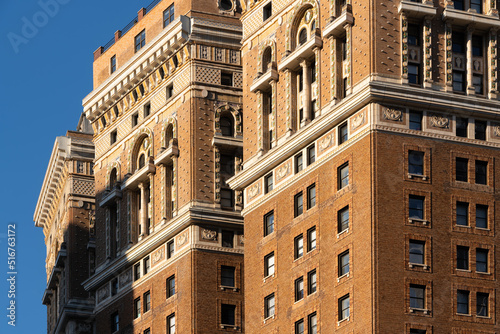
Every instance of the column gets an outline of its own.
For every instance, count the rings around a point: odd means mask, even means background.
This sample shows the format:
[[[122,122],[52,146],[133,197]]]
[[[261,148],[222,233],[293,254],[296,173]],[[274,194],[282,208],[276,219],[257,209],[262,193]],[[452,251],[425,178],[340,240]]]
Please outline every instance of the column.
[[[258,135],[258,154],[261,155],[264,153],[265,141],[265,128],[264,124],[265,120],[264,113],[264,106],[265,102],[264,99],[264,95],[261,90],[256,93],[258,94],[257,99],[258,97]]]
[[[450,21],[446,21],[445,26],[445,31],[446,43],[445,41],[446,49],[446,83],[445,90],[449,92],[453,92],[453,67],[452,36],[452,27]]]
[[[321,85],[320,83],[321,77],[319,69],[321,69],[320,62],[320,49],[316,47],[313,50],[313,51],[315,55],[315,69],[314,67],[315,78],[311,78],[311,80],[314,79],[315,85],[314,92],[311,92],[311,101],[314,96],[316,99],[316,109],[314,110],[315,114],[316,115],[311,115],[313,119],[319,116],[320,115],[321,107],[321,99],[320,90]]]
[[[475,95],[475,91],[473,83],[473,75],[472,71],[473,67],[473,63],[472,42],[472,36],[474,29],[472,25],[468,25],[467,28],[467,32],[466,41],[467,39],[466,48],[466,62],[467,60],[466,69],[466,79],[467,77],[466,94],[469,95]]]
[[[432,26],[430,17],[424,17],[423,37],[423,41],[422,58],[421,63],[423,67],[423,74],[424,78],[423,83],[424,88],[431,88],[433,83],[432,76],[432,32],[431,28]]]
[[[490,61],[486,61],[488,70],[486,72],[490,75],[487,77],[488,83],[488,97],[491,99],[496,99],[498,95],[498,89],[497,84],[498,77],[497,73],[498,69],[497,47],[498,31],[495,27],[489,31],[489,44],[487,58]]]
[[[291,136],[295,130],[296,118],[296,100],[294,97],[293,91],[297,92],[296,85],[292,79],[292,73],[289,69],[285,69],[286,90],[287,108],[287,114],[286,118],[287,126],[287,136]]]
[[[148,174],[149,180],[149,200],[147,214],[147,219],[149,218],[150,221],[148,234],[154,233],[153,232],[155,227],[154,212],[154,176],[153,172]]]
[[[303,107],[303,118],[300,125],[301,127],[307,124],[311,119],[311,79],[310,75],[309,62],[304,59],[300,64],[302,69],[303,87],[302,97]]]
[[[271,111],[269,114],[269,121],[268,119],[269,130],[272,131],[272,137],[269,138],[270,147],[272,147],[276,146],[277,142],[277,133],[276,120],[277,116],[276,103],[276,81],[271,79],[270,84],[271,88],[271,92],[270,107]]]
[[[402,57],[401,78],[402,84],[408,84],[408,28],[408,21],[405,13],[403,11],[401,14],[401,32],[402,39],[401,43],[402,47]]]
[[[335,39],[333,35],[329,37],[330,45],[330,52],[331,62],[330,66],[331,88],[331,94],[330,99],[335,103],[338,97],[337,88],[338,73],[337,68],[337,48],[338,48],[337,44],[337,39]]]
[[[145,235],[146,223],[147,205],[145,193],[145,185],[144,183],[140,183],[138,187],[139,187],[140,191],[140,201],[141,209],[139,213],[139,231],[140,229],[139,240],[141,240]]]

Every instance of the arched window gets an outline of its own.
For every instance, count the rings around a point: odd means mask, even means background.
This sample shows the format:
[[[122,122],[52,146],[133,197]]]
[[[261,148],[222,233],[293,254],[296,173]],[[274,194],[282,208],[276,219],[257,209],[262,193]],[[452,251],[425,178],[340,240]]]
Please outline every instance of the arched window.
[[[315,34],[316,27],[316,23],[315,20],[313,20],[310,27],[312,28],[310,28],[311,30],[311,35]]]
[[[307,40],[307,32],[306,28],[302,28],[299,33],[298,38],[298,44],[300,45],[304,44]]]
[[[151,142],[150,138],[146,136],[141,140],[139,140],[139,144],[136,146],[133,160],[133,167],[132,165],[134,171],[139,169],[145,166],[148,159],[151,155]]]
[[[142,154],[139,156],[138,163],[138,168],[140,169],[145,166],[145,156],[146,155]]]
[[[171,124],[170,123],[167,127],[165,135],[165,144],[167,147],[169,146],[171,141],[173,138],[173,125]]]
[[[223,136],[233,136],[234,134],[234,127],[233,123],[232,118],[230,115],[224,114],[226,115],[221,116],[220,121],[220,126],[221,132]]]
[[[267,47],[264,51],[262,58],[262,72],[265,73],[271,68],[272,56],[272,52],[271,47]]]
[[[110,174],[109,182],[109,186],[111,190],[116,186],[117,180],[117,171],[114,167]]]

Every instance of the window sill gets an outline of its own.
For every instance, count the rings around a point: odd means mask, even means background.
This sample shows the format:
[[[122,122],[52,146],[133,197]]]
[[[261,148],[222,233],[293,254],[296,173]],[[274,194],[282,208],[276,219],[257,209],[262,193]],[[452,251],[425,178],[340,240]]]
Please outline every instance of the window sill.
[[[350,272],[347,272],[347,273],[337,278],[337,282],[339,282],[344,278],[346,278],[350,277]]]
[[[223,329],[229,329],[238,330],[238,326],[234,325],[224,324],[220,324],[220,328]]]
[[[422,3],[412,2],[403,0],[398,7],[398,13],[405,12],[408,17],[423,19],[426,15],[432,17],[436,15],[436,9],[431,2],[422,1]]]
[[[427,309],[413,308],[410,307],[409,312],[412,313],[424,313],[422,314],[428,315],[430,314],[430,310]]]
[[[419,178],[423,180],[423,181],[427,181],[428,179],[428,177],[424,175],[418,174],[408,173],[407,175],[408,179]]]
[[[465,269],[461,269],[457,268],[457,270],[456,268],[457,272],[468,273],[472,273],[472,271],[470,270]]]
[[[484,316],[476,315],[476,318],[482,319],[486,319],[490,320],[493,319],[489,316]]]
[[[264,324],[269,321],[275,319],[275,315],[273,315],[264,319]]]
[[[220,286],[220,290],[224,291],[225,290],[232,290],[233,292],[237,292],[239,289],[237,287],[225,286],[220,285],[219,288]]]
[[[465,314],[457,313],[457,316],[464,317],[472,317],[472,315],[470,314]]]
[[[347,317],[337,322],[337,326],[340,326],[342,323],[347,322],[350,320],[350,317]]]
[[[426,220],[418,218],[409,218],[408,221],[410,224],[416,223],[420,223],[426,226],[426,225],[430,224],[430,222]]]
[[[337,240],[341,235],[346,234],[349,232],[349,228],[346,229],[338,233],[337,234]]]
[[[275,274],[271,274],[273,275],[269,275],[263,278],[263,281],[264,283],[268,280],[275,277]]]
[[[413,269],[414,267],[418,268],[422,268],[422,269],[426,270],[430,269],[430,266],[424,264],[414,263],[409,263],[408,267]]]
[[[488,231],[486,232],[490,232],[492,231],[488,228],[478,227],[476,227],[477,230]]]

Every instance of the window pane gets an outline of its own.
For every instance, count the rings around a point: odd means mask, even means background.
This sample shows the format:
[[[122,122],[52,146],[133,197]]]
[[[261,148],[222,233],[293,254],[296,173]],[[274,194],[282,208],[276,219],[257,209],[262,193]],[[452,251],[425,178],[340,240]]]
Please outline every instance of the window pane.
[[[422,112],[418,111],[410,111],[409,119],[409,123],[410,129],[415,130],[422,130]]]
[[[348,273],[349,273],[349,251],[340,254],[339,257],[339,265],[338,263],[339,269],[339,277],[340,277]]]
[[[235,324],[235,312],[236,306],[234,305],[225,304],[221,304],[221,324],[230,325],[234,326]]]
[[[315,185],[311,185],[313,186],[308,187],[307,192],[308,190],[308,210],[316,205],[316,189]]]
[[[420,196],[414,196],[410,195],[409,200],[409,218],[416,219],[424,219],[424,198]]]
[[[346,207],[339,211],[338,216],[338,231],[339,233],[348,229],[349,225],[349,209],[350,208]]]
[[[476,249],[476,271],[478,272],[482,272],[487,273],[488,271],[488,250],[486,249]]]
[[[486,185],[487,183],[487,172],[488,162],[486,161],[480,161],[476,160],[475,165],[475,180],[476,184],[481,184]]]
[[[313,228],[309,230],[308,231],[308,251],[310,251],[316,249],[316,230],[317,229]]]
[[[414,285],[410,285],[410,307],[413,308],[424,309],[424,300],[425,286]]]
[[[226,266],[222,266],[221,269],[221,282],[222,286],[233,287],[235,286],[235,269],[234,267]]]
[[[295,218],[303,213],[303,197],[302,192],[301,192],[294,196],[294,204]]]
[[[477,307],[476,311],[478,316],[482,316],[486,317],[489,316],[488,303],[489,295],[488,293],[484,293],[478,292],[476,301],[477,303]]]
[[[456,220],[456,224],[462,226],[468,226],[468,207],[469,207],[468,203],[461,202],[457,202]]]
[[[468,159],[462,158],[456,158],[456,180],[459,181],[467,182],[468,180]]]
[[[269,212],[264,218],[264,224],[265,222],[264,229],[264,236],[266,236],[274,232],[274,212]]]
[[[425,242],[422,241],[410,240],[409,247],[409,262],[413,264],[424,264],[424,252]]]
[[[458,118],[457,116],[456,125],[456,135],[460,137],[468,137],[467,128],[468,130],[468,119],[466,118]]]
[[[487,214],[488,206],[482,205],[476,205],[476,227],[481,228],[488,228],[487,218]]]
[[[410,174],[423,175],[423,170],[424,152],[416,151],[410,151],[408,156],[409,172]]]
[[[462,314],[469,314],[469,291],[459,290],[457,292],[457,313]]]
[[[457,246],[457,269],[468,270],[469,268],[469,247],[463,246]]]

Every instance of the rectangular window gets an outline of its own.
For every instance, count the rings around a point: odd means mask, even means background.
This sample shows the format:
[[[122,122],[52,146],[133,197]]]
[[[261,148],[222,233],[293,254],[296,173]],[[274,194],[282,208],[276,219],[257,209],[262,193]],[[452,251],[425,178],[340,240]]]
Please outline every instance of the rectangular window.
[[[140,298],[138,298],[134,300],[134,319],[139,318],[141,314],[141,302]]]
[[[145,104],[143,108],[143,112],[144,118],[146,118],[150,115],[151,111],[151,102],[150,104],[149,102]]]
[[[307,164],[309,165],[315,162],[316,155],[315,154],[315,145],[313,144],[307,148]]]
[[[110,133],[110,145],[113,145],[117,140],[117,130],[115,130]]]
[[[221,85],[229,86],[233,86],[233,76],[231,72],[221,72]]]
[[[300,153],[295,156],[295,173],[297,173],[303,170],[303,158],[302,153]]]
[[[233,190],[229,189],[221,189],[220,193],[221,197],[221,208],[230,209],[234,207],[234,194]]]
[[[225,304],[221,304],[221,324],[233,326],[235,325],[235,313],[236,307],[235,305]]]
[[[171,84],[166,87],[166,98],[167,100],[171,98],[172,96],[173,98],[174,93],[173,88],[173,84]]]
[[[134,113],[131,117],[131,119],[132,127],[133,127],[137,126],[139,121],[139,117],[138,113]]]
[[[134,265],[134,281],[138,280],[141,276],[140,265],[140,263],[138,263]]]
[[[470,9],[475,10],[477,14],[478,13],[482,14],[483,12],[482,8],[482,4],[483,0],[470,0]]]
[[[163,13],[163,26],[164,28],[172,22],[173,22],[175,17],[174,12],[174,6],[173,4],[167,8]]]
[[[481,184],[486,185],[487,183],[487,176],[488,162],[486,161],[482,161],[476,160],[475,163],[475,183],[477,184]]]
[[[175,334],[176,330],[175,323],[175,313],[170,315],[167,318],[167,333],[170,334]]]
[[[308,273],[308,293],[309,295],[315,293],[317,290],[317,277],[316,270],[314,269]]]
[[[410,329],[410,334],[425,334],[427,333],[426,330],[416,329]]]
[[[146,291],[148,292],[144,293],[143,297],[144,307],[143,305],[144,310],[144,314],[145,313],[149,311],[150,311],[151,307],[151,296],[150,291]]]
[[[297,217],[303,213],[303,193],[301,192],[294,196],[294,216]]]
[[[273,317],[275,312],[275,298],[274,293],[272,294],[267,296],[264,300],[264,314],[265,318]]]
[[[476,228],[482,228],[487,229],[488,227],[488,206],[486,205],[482,205],[478,204],[477,206],[476,204]]]
[[[222,247],[233,248],[234,246],[234,232],[232,231],[224,231],[223,229],[222,234]]]
[[[408,45],[417,46],[421,44],[420,40],[420,35],[421,29],[419,25],[413,24],[408,24],[408,30],[407,28],[408,34],[407,41]]]
[[[465,54],[466,50],[465,43],[465,37],[463,33],[457,31],[453,31],[452,34],[452,49],[453,53],[456,53]],[[457,2],[461,2],[459,1],[455,1],[455,5]]]
[[[317,318],[316,313],[315,313],[308,315],[308,334],[317,334]]]
[[[302,319],[298,320],[300,321],[295,322],[295,334],[304,334],[304,320]]]
[[[295,282],[294,287],[295,285],[295,302],[296,302],[303,299],[304,297],[304,282],[303,277],[301,277],[295,280]]]
[[[456,180],[459,181],[468,182],[468,159],[464,158],[458,158],[457,156],[456,161]]]
[[[465,92],[466,81],[465,78],[465,72],[463,71],[455,70],[452,75],[453,83],[452,81],[453,89],[454,91],[459,92]]]
[[[476,272],[487,273],[488,273],[488,249],[484,249],[478,248],[476,250]]]
[[[116,70],[116,55],[115,55],[111,57],[110,62],[110,72],[111,74],[115,72]]]
[[[457,246],[457,269],[465,270],[469,270],[469,247],[465,246]]]
[[[316,249],[316,227],[313,227],[307,231],[308,252],[313,250]]]
[[[347,206],[338,211],[338,233],[348,230],[349,226],[349,207]]]
[[[275,265],[274,252],[271,253],[265,256],[264,261],[264,273],[265,277],[269,277],[268,276],[274,275],[275,269]]]
[[[409,218],[412,219],[416,219],[423,220],[424,218],[424,204],[425,198],[421,196],[411,195],[409,197]]]
[[[273,173],[271,173],[266,176],[265,175],[264,182],[264,193],[266,194],[273,190]]]
[[[111,295],[113,296],[117,294],[119,288],[118,279],[119,278],[116,278],[111,281]]]
[[[469,314],[469,296],[470,292],[465,290],[457,290],[457,313],[460,314]]]
[[[271,211],[264,216],[264,236],[266,236],[274,232],[274,211]]]
[[[349,273],[349,250],[347,250],[339,255],[338,258],[338,276],[341,277]]]
[[[350,314],[350,302],[349,293],[338,300],[339,307],[339,311],[338,313],[339,317],[339,321],[345,320],[349,318]]]
[[[347,122],[339,126],[339,130],[338,128],[339,134],[339,145],[347,141],[348,139],[348,131]]]
[[[146,37],[145,30],[142,30],[139,34],[135,36],[135,52],[139,51],[145,44]]]
[[[409,115],[409,128],[413,130],[422,130],[422,122],[423,116],[421,111],[418,111],[410,110]]]
[[[171,258],[174,254],[174,241],[172,240],[167,243],[167,259]]]
[[[348,163],[345,163],[338,168],[338,188],[339,190],[349,185],[349,167]]]
[[[484,121],[475,120],[475,139],[482,140],[486,140],[486,133],[487,123],[488,122]]]
[[[457,117],[456,122],[456,135],[460,137],[464,137],[467,138],[468,136],[468,118],[465,118]]]
[[[488,308],[489,300],[489,294],[487,293],[478,292],[476,296],[476,312],[477,316],[486,317],[490,316],[489,315],[489,306]]]
[[[271,17],[272,15],[272,3],[271,1],[263,7],[263,21],[265,21]]]
[[[464,0],[454,0],[453,5],[454,5],[454,9],[463,10],[464,10]]]
[[[419,175],[423,175],[424,171],[424,152],[410,150],[408,156],[408,172],[411,174]]]
[[[420,84],[420,65],[415,63],[409,63],[408,66],[408,82],[409,84],[418,85]]]
[[[113,333],[118,331],[119,329],[119,316],[118,312],[116,312],[111,315],[111,332]]]
[[[484,90],[483,89],[483,76],[478,74],[473,74],[473,84],[476,96],[477,95],[483,95]]]
[[[425,250],[425,243],[424,241],[416,240],[410,240],[409,243],[409,263],[414,264],[419,264],[423,265],[425,262],[424,252]]]
[[[143,265],[143,269],[144,275],[148,274],[150,270],[150,258],[149,256],[147,257],[143,260],[144,264]]]
[[[410,308],[423,309],[425,309],[425,286],[412,284],[410,286]]]
[[[303,256],[303,238],[302,234],[301,234],[294,239],[294,255],[295,259],[297,259]]]
[[[166,282],[167,291],[167,295],[166,297],[167,299],[175,295],[176,291],[175,290],[175,275],[173,275],[169,277]]]
[[[310,209],[316,205],[316,190],[315,183],[307,188],[307,203],[308,209]]]
[[[221,266],[221,282],[222,286],[231,287],[235,287],[235,267],[229,266]]]

